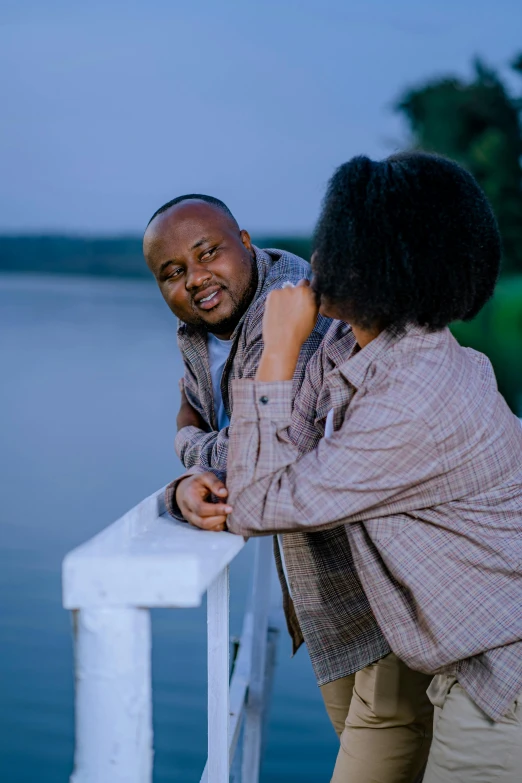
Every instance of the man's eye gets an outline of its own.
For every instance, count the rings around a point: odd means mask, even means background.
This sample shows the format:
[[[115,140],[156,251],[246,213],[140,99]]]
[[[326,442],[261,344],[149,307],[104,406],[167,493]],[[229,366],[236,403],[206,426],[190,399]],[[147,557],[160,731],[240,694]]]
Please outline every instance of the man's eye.
[[[181,275],[183,271],[182,268],[176,268],[169,274],[167,279],[176,279]]]
[[[217,249],[216,247],[213,247],[202,254],[200,258],[201,261],[207,261],[211,259],[215,253]]]

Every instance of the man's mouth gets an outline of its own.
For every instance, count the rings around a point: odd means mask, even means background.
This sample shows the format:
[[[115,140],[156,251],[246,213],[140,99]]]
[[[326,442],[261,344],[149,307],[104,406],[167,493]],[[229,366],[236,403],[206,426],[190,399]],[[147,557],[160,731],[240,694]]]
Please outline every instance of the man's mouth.
[[[217,306],[221,302],[222,298],[222,291],[221,287],[212,289],[210,293],[203,297],[202,298],[200,294],[194,301],[196,306],[200,309],[209,310]]]

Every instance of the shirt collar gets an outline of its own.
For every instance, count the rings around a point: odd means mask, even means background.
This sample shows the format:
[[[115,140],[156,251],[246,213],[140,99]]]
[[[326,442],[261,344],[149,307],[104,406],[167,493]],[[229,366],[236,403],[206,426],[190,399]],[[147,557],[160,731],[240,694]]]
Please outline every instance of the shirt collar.
[[[342,357],[336,362],[338,371],[351,385],[357,389],[363,385],[368,371],[373,362],[406,336],[413,332],[419,331],[419,327],[408,325],[404,329],[399,331],[394,327],[384,329],[378,336],[362,349],[358,348],[350,326],[346,331],[346,335],[351,334],[351,340],[342,345],[340,341],[336,347],[344,348]],[[350,351],[347,356],[346,350]]]

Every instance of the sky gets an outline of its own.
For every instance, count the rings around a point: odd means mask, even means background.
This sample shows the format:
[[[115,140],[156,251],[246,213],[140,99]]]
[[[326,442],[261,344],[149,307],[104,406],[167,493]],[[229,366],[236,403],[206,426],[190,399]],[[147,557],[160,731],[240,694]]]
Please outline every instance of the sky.
[[[469,76],[472,58],[478,54],[501,72],[522,46],[522,6],[519,0],[438,0],[429,4],[411,0],[241,0],[181,0],[115,1],[3,0],[0,12],[0,233],[138,234],[159,205],[182,193],[201,192],[219,197],[229,205],[243,227],[258,235],[263,232],[307,234],[313,226],[327,182],[336,166],[358,153],[381,157],[408,144],[406,129],[392,107],[404,89],[443,74]]]

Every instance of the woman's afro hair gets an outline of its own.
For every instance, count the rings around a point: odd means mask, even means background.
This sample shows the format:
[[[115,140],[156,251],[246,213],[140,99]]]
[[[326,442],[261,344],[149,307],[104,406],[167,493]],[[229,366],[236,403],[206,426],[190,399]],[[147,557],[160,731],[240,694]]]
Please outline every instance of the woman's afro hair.
[[[453,161],[427,153],[405,152],[376,163],[365,157],[356,157],[338,168],[329,183],[314,237],[314,286],[317,292],[339,307],[353,323],[365,327],[377,325],[402,328],[409,322],[437,331],[455,320],[468,320],[474,317],[492,295],[499,272],[501,245],[497,224],[487,198],[471,174]]]

